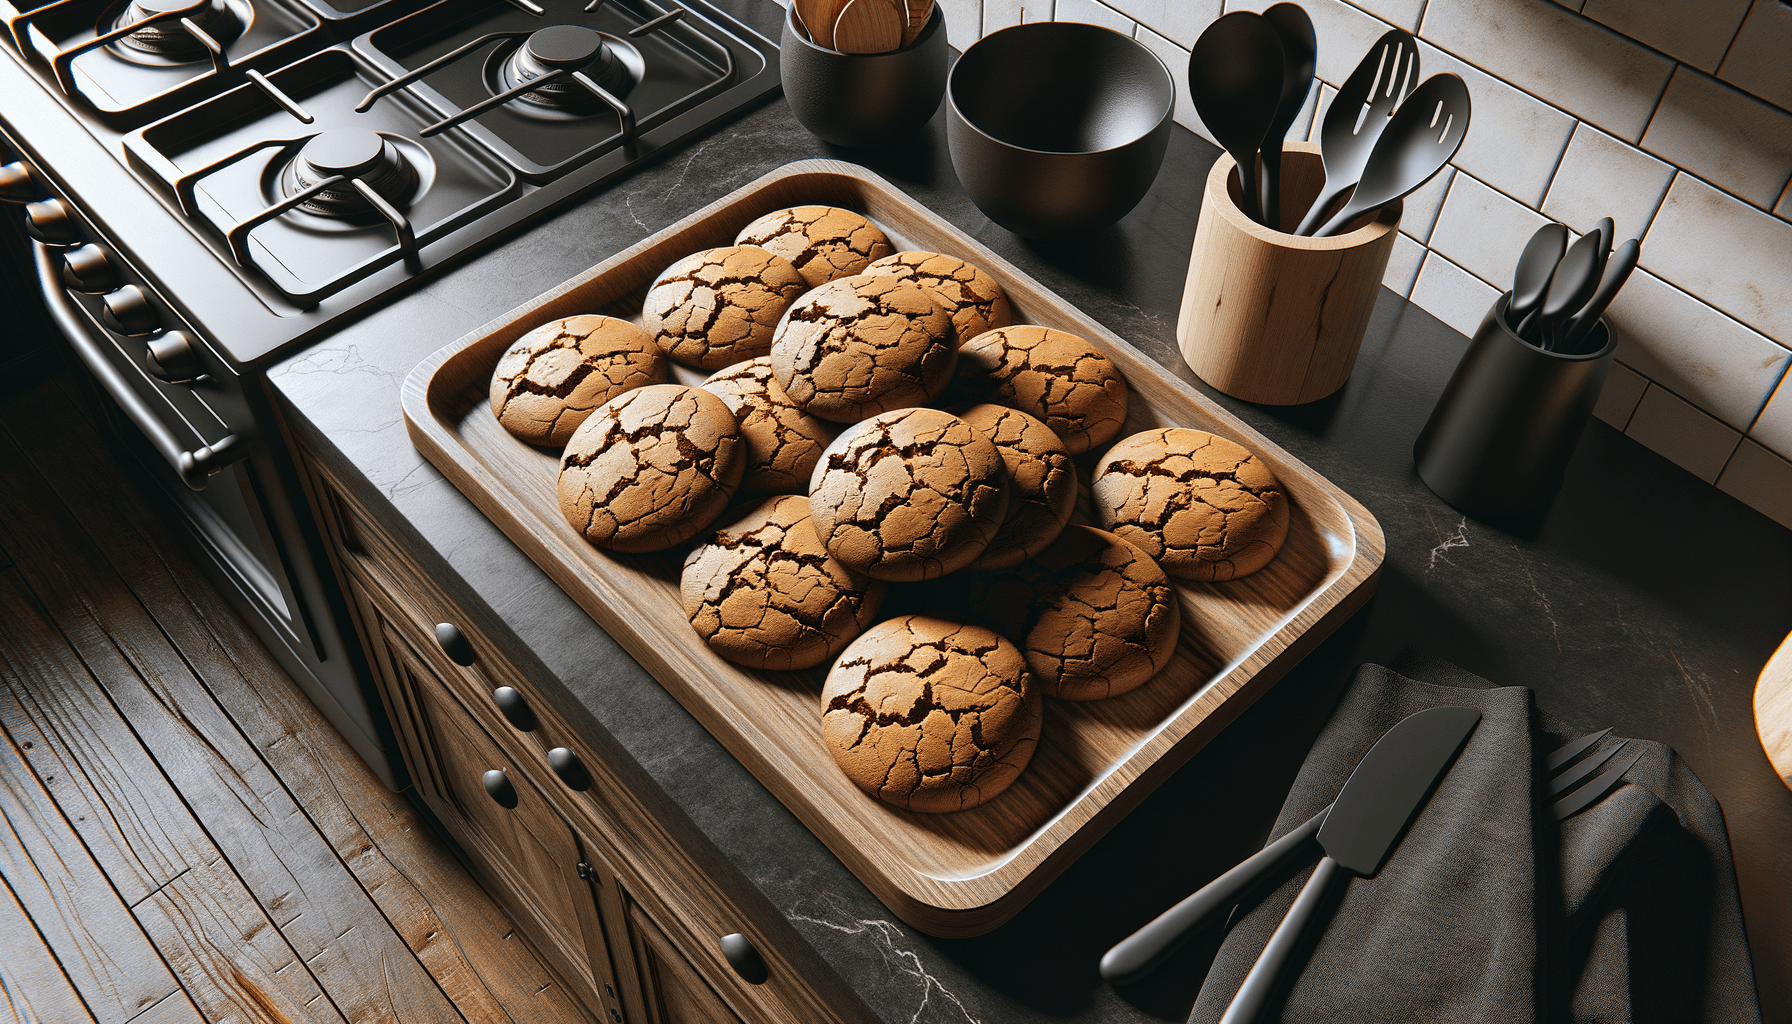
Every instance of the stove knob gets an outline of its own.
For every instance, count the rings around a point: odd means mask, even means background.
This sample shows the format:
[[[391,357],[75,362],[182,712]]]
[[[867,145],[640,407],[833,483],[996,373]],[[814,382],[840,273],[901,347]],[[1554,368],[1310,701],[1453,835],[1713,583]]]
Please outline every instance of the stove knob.
[[[102,294],[119,288],[123,283],[104,250],[95,244],[84,244],[66,252],[63,257],[62,280],[69,288],[88,294]]]
[[[136,337],[153,333],[159,324],[159,316],[142,292],[135,285],[128,285],[102,296],[103,311],[101,319],[108,328],[123,335]]]
[[[199,360],[192,337],[185,331],[173,330],[149,342],[146,359],[150,372],[157,378],[169,383],[185,383],[196,379],[205,372]]]
[[[81,232],[77,223],[59,199],[50,198],[25,204],[26,230],[33,238],[50,245],[69,245],[79,241]]]
[[[27,203],[43,198],[43,191],[34,180],[28,167],[21,162],[13,162],[0,166],[0,199],[8,202]]]

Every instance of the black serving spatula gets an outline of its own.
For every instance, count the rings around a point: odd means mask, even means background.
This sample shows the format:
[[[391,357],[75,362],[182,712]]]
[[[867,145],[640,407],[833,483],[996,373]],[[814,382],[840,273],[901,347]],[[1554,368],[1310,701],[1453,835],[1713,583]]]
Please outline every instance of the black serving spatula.
[[[1265,10],[1261,15],[1280,35],[1284,51],[1284,75],[1280,97],[1274,118],[1261,145],[1260,187],[1262,198],[1263,223],[1272,230],[1281,231],[1280,192],[1282,150],[1287,132],[1303,108],[1312,87],[1317,51],[1316,36],[1310,17],[1295,3],[1278,3]]]
[[[1341,870],[1359,878],[1376,874],[1411,820],[1481,717],[1479,710],[1463,707],[1440,707],[1410,715],[1384,734],[1353,770],[1319,830],[1317,839],[1326,853],[1254,965],[1221,1020],[1221,1024],[1248,1024],[1257,1020],[1269,1002],[1276,983]]]
[[[1345,81],[1326,112],[1319,135],[1325,178],[1323,187],[1294,234],[1310,236],[1339,197],[1358,182],[1375,143],[1396,108],[1417,85],[1420,67],[1416,41],[1411,34],[1397,28],[1384,34]]]

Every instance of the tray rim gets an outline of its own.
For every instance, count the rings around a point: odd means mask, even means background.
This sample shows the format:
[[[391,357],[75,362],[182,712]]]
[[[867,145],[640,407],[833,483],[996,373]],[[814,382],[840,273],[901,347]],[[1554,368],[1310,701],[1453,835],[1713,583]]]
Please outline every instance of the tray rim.
[[[1011,917],[1070,863],[1372,596],[1385,555],[1385,538],[1374,516],[1349,494],[986,246],[866,167],[829,159],[808,159],[781,166],[475,328],[426,357],[409,372],[401,388],[402,415],[414,446],[604,629],[900,918],[932,936],[965,937],[986,933]],[[465,350],[734,205],[781,182],[806,175],[840,176],[914,210],[961,248],[954,252],[1034,291],[1125,363],[1134,363],[1277,466],[1278,475],[1291,471],[1334,501],[1353,532],[1351,559],[1301,602],[1285,612],[1276,630],[1220,672],[1057,815],[998,858],[990,871],[966,878],[948,878],[865,856],[859,846],[877,839],[855,824],[845,832],[819,803],[766,783],[766,776],[783,777],[759,747],[764,732],[721,713],[659,657],[649,638],[618,632],[627,625],[608,607],[593,608],[556,573],[584,573],[529,527],[509,487],[436,411],[436,373]],[[1216,708],[1201,715],[1197,706],[1203,697],[1230,684]],[[1086,817],[1053,842],[1074,808],[1090,804]],[[1241,677],[1250,659],[1279,644],[1262,666]],[[974,891],[998,878],[1002,891],[992,898]]]

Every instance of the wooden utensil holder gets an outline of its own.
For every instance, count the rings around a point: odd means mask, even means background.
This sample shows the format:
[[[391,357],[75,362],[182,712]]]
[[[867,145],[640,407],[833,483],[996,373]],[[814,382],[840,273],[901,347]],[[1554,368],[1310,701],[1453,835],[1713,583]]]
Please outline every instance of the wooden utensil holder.
[[[1198,376],[1225,394],[1257,404],[1288,405],[1311,402],[1332,394],[1348,379],[1384,275],[1404,205],[1398,201],[1360,220],[1345,233],[1319,239],[1269,229],[1241,213],[1233,158],[1222,153],[1208,175],[1177,327],[1182,357]],[[1284,146],[1281,190],[1283,227],[1295,227],[1325,182],[1318,144],[1291,142]]]

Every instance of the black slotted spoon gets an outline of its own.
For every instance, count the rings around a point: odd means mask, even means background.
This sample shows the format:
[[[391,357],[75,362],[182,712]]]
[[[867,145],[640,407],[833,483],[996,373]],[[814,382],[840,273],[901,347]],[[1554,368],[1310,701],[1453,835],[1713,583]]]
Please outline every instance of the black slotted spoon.
[[[1416,41],[1410,33],[1398,29],[1385,32],[1346,80],[1329,107],[1321,126],[1320,143],[1326,178],[1321,191],[1296,230],[1297,235],[1311,235],[1330,206],[1348,189],[1357,183],[1375,143],[1397,107],[1418,82],[1420,65]]]
[[[1333,234],[1363,214],[1403,198],[1432,178],[1459,149],[1470,120],[1470,96],[1463,80],[1451,72],[1430,77],[1407,97],[1387,124],[1365,163],[1361,179],[1343,207],[1314,234],[1319,237]]]

